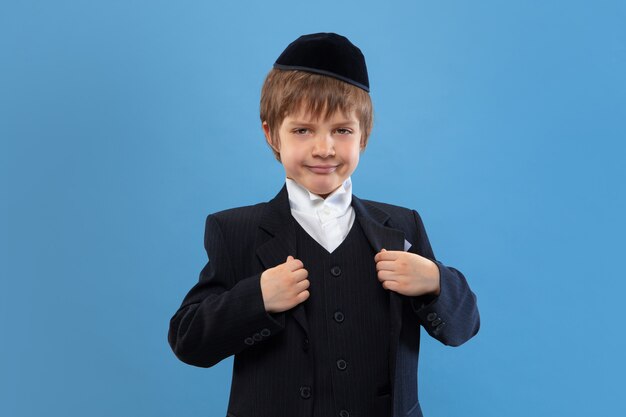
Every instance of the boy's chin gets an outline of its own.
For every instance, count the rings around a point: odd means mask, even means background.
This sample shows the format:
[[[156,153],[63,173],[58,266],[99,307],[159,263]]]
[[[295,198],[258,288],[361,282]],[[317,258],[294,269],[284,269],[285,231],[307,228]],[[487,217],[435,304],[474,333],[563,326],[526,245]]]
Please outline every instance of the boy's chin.
[[[329,186],[325,186],[321,187],[317,186],[311,186],[310,188],[306,188],[312,193],[320,196],[324,198],[331,194],[340,187],[342,183],[338,183],[340,184]]]

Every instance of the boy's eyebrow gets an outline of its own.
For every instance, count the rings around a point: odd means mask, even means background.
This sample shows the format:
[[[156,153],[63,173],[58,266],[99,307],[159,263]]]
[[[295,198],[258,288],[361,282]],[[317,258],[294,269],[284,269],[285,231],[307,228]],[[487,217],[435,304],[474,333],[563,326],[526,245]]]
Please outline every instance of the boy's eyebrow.
[[[286,123],[292,125],[311,125],[316,124],[316,122],[310,121],[291,120]],[[332,124],[334,125],[357,125],[360,123],[357,121],[349,120],[345,119],[347,120],[341,120],[335,123]]]

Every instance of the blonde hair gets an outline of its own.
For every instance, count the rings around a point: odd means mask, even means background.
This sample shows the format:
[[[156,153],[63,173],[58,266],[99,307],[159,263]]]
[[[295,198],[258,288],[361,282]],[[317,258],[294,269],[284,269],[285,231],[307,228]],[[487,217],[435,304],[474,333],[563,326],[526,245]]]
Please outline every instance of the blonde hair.
[[[277,148],[279,141],[278,131],[285,117],[303,110],[317,119],[321,118],[325,119],[339,111],[346,115],[354,111],[360,125],[362,149],[365,149],[373,124],[373,107],[369,94],[360,88],[331,77],[302,71],[272,69],[267,75],[261,91],[260,114],[261,122],[266,122],[269,126],[272,145]],[[272,147],[275,158],[280,162],[280,154]]]

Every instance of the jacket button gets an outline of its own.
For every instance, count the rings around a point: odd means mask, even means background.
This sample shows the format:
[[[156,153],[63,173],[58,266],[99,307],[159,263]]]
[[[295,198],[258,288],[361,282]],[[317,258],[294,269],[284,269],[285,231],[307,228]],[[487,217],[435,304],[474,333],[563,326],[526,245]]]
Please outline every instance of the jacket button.
[[[339,359],[338,361],[337,359],[336,365],[338,369],[343,371],[344,370],[347,368],[347,363],[345,360],[341,359]]]
[[[336,311],[334,314],[334,320],[338,323],[340,323],[344,321],[344,314],[340,311]]]
[[[434,328],[435,327],[441,323],[442,322],[441,318],[437,318],[431,322],[431,324]]]
[[[339,416],[342,417],[350,417],[350,413],[346,410],[342,410],[339,412]]]
[[[428,321],[432,321],[436,319],[437,318],[437,314],[433,312],[432,312],[428,314],[426,318],[427,318]]]
[[[245,344],[249,345],[253,345],[255,343],[253,339],[251,337],[247,337],[244,341]]]
[[[301,386],[300,389],[300,395],[303,399],[307,399],[311,397],[311,388],[308,386]]]
[[[270,336],[271,333],[269,329],[265,328],[263,329],[262,329],[260,333],[262,335],[260,336],[266,337]]]
[[[256,341],[260,341],[262,340],[262,336],[258,333],[255,333],[253,336],[253,340]]]
[[[331,268],[331,274],[336,277],[337,277],[341,275],[341,268],[339,266],[335,266]]]
[[[304,338],[302,347],[305,352],[308,352],[310,343],[308,338]]]

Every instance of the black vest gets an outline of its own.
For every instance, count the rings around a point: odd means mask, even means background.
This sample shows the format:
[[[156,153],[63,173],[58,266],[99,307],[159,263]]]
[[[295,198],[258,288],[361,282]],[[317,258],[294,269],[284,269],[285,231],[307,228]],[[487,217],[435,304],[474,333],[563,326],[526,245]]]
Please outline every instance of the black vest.
[[[315,377],[311,395],[314,417],[391,417],[389,357],[389,295],[378,280],[374,260],[375,253],[356,219],[345,240],[331,254],[319,244],[296,222],[297,256],[303,263],[309,274],[310,296],[304,305],[309,325],[309,353],[314,363]]]

